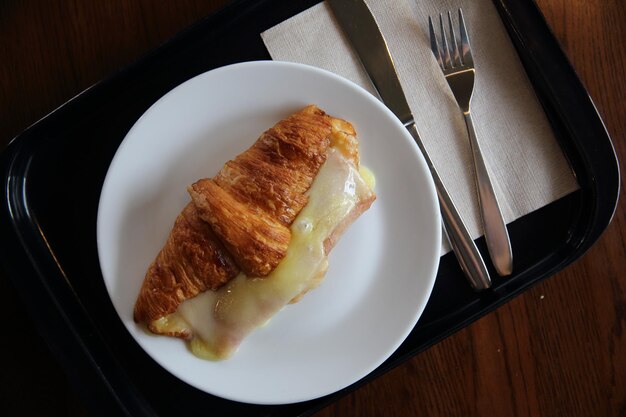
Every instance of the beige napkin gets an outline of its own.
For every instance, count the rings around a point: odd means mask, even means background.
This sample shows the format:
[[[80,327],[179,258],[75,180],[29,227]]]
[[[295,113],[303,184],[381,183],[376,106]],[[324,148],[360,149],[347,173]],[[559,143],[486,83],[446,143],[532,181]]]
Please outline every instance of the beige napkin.
[[[577,183],[554,137],[553,133],[497,12],[491,0],[408,0],[367,0],[369,5],[381,28],[396,63],[400,79],[424,143],[474,239],[483,234],[480,220],[472,160],[464,120],[435,60],[430,49],[428,33],[428,15],[437,16],[441,12],[462,8],[468,29],[476,70],[476,79],[472,107],[475,129],[493,179],[495,191],[507,224],[577,189]],[[374,91],[358,59],[325,3],[321,3],[260,34],[273,59],[304,63],[329,70],[349,79],[370,91]]]

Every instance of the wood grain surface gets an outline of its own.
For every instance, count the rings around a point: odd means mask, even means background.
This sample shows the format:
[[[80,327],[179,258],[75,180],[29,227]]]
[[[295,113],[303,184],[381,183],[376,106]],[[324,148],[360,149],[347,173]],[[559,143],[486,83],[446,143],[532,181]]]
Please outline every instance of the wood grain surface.
[[[613,221],[597,244],[572,266],[423,353],[316,414],[320,416],[596,416],[601,417],[626,416],[626,208],[623,188],[619,205]],[[227,2],[223,0],[152,1],[148,0],[4,0],[0,2],[0,144],[2,148],[16,134],[82,90],[130,62],[190,24]],[[622,0],[536,0],[599,109],[622,162],[626,156],[626,3]],[[6,277],[0,277],[3,316],[0,349],[0,416],[89,416],[89,412],[68,383],[63,371],[47,350]]]

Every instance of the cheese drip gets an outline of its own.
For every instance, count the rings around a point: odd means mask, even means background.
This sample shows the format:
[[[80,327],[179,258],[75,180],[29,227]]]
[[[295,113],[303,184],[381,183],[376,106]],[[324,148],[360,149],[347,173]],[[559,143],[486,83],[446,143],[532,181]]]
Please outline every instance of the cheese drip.
[[[292,237],[285,257],[269,275],[263,278],[250,278],[241,274],[217,291],[207,291],[182,303],[176,312],[152,323],[159,328],[170,331],[190,330],[193,335],[189,343],[190,349],[198,357],[215,360],[226,359],[234,353],[241,342],[250,332],[266,323],[282,308],[296,297],[314,287],[327,270],[327,257],[324,247],[324,242],[353,209],[358,202],[371,196],[372,191],[355,166],[338,151],[331,148],[326,161],[321,168],[308,192],[309,200],[291,226]]]

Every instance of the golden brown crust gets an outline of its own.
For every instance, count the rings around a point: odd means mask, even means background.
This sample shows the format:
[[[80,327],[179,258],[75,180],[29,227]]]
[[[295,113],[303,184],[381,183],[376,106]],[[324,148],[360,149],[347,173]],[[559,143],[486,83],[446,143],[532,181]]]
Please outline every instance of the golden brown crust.
[[[269,213],[284,225],[289,226],[307,201],[306,196],[283,182],[276,181],[280,174],[281,170],[266,162],[250,158],[242,159],[238,161],[229,161],[214,179],[215,183],[222,188],[229,191],[240,201],[253,200],[256,207],[265,212]]]
[[[181,302],[209,289],[215,290],[236,276],[239,270],[229,254],[206,223],[200,219],[196,207],[190,202],[177,218],[164,246],[148,269],[143,282],[134,310],[134,319],[138,322],[151,322],[174,312]]]
[[[238,265],[245,274],[252,277],[263,277],[268,275],[285,256],[291,238],[290,225],[307,202],[306,193],[326,158],[327,150],[330,145],[333,119],[315,106],[309,106],[281,121],[262,135],[253,146],[225,165],[215,178],[198,181],[188,189],[195,205],[199,208],[202,219],[208,222],[230,252]]]
[[[311,105],[281,121],[263,134],[251,148],[240,156],[245,157],[249,151],[253,155],[252,159],[258,158],[283,169],[283,175],[276,179],[281,182],[289,182],[296,180],[293,186],[302,193],[307,190],[326,158],[326,151],[330,143],[330,136],[332,129],[331,123],[332,119],[316,106]]]
[[[240,203],[234,196],[218,186],[213,180],[205,179],[193,184],[189,189],[190,194],[201,218],[208,223],[223,243],[237,264],[246,275],[253,277],[267,276],[285,256],[291,237],[290,229],[264,212],[249,204]]]

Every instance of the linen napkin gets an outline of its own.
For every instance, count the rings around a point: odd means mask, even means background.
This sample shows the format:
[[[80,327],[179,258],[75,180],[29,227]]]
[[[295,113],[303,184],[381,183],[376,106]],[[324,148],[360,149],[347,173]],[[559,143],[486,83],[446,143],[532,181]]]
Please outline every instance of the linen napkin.
[[[386,39],[397,68],[398,74],[425,146],[473,238],[483,235],[469,142],[463,117],[430,49],[428,30],[428,16],[437,17],[440,12],[452,11],[456,22],[457,9],[462,7],[469,35],[476,71],[476,78],[471,109],[477,136],[483,152],[505,220],[509,223],[562,197],[578,188],[575,178],[560,148],[514,48],[491,0],[367,0],[369,5]],[[347,78],[375,94],[374,90],[364,70],[326,3],[322,2],[262,33],[261,37],[274,60],[298,62],[326,69]],[[441,253],[448,252],[448,247],[444,246]]]

